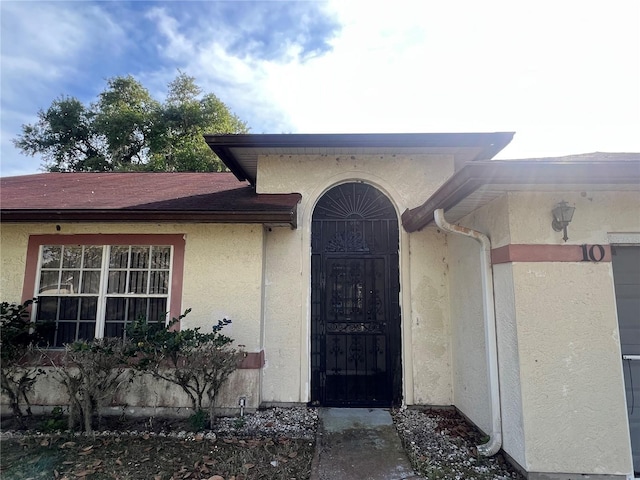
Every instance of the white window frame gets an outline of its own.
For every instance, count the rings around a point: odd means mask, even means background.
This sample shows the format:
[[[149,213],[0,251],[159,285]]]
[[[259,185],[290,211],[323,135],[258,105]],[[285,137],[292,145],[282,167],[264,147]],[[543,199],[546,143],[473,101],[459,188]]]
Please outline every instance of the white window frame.
[[[94,338],[103,338],[106,326],[106,306],[108,298],[166,298],[165,317],[165,325],[170,321],[171,304],[174,269],[175,247],[171,243],[164,244],[160,243],[144,244],[111,243],[105,244],[69,244],[43,243],[39,245],[33,298],[46,297],[98,297],[96,312]],[[85,247],[102,247],[102,254],[98,294],[89,293],[57,294],[43,294],[39,292],[42,272],[43,249],[49,246],[60,246],[64,248],[81,246],[84,252]],[[127,283],[125,290],[129,289],[130,271],[146,271],[147,275],[146,291],[150,291],[151,272],[155,271],[151,267],[151,254],[146,270],[131,268],[131,247],[145,247],[151,249],[155,247],[170,247],[169,265],[167,270],[167,292],[162,294],[108,293],[109,272],[114,271],[127,271],[126,279]],[[110,270],[109,263],[110,255],[112,247],[128,247],[127,268]],[[31,311],[31,322],[36,322],[38,306]],[[58,285],[60,284],[63,268],[61,264],[59,268]],[[81,285],[84,269],[81,263],[79,285]],[[54,320],[57,328],[59,319]],[[131,319],[125,320],[125,325],[129,323]],[[81,261],[84,262],[84,254]]]

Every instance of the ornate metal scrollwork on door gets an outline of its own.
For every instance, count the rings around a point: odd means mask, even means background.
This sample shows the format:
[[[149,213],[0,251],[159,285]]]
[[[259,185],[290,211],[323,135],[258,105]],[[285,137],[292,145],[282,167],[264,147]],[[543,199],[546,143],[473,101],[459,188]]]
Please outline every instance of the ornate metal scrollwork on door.
[[[369,253],[370,250],[361,232],[353,231],[341,231],[343,232],[338,232],[326,243],[325,252],[338,252],[342,253],[351,252]]]
[[[399,247],[399,234],[397,213],[388,198],[373,186],[355,182],[331,188],[318,202],[313,213],[311,237],[312,258],[311,331],[311,403],[330,406],[386,406],[401,402],[402,373],[395,366],[400,360],[400,330],[398,253]]]
[[[373,322],[358,322],[354,323],[350,322],[328,322],[326,325],[326,329],[328,333],[383,333],[384,329],[384,324]]]

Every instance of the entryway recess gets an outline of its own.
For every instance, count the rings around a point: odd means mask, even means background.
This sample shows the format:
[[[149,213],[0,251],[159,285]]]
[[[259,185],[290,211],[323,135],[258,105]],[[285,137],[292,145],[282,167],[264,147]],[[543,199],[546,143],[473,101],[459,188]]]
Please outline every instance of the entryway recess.
[[[399,289],[399,232],[397,215],[389,199],[375,187],[362,183],[348,183],[334,187],[324,194],[316,205],[312,218],[311,367],[311,403],[315,405],[338,407],[387,407],[401,403],[402,379]]]

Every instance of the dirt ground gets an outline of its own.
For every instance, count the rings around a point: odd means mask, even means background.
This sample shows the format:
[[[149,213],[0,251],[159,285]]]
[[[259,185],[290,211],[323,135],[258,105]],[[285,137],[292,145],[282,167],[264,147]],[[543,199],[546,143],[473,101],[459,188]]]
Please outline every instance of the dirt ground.
[[[19,436],[0,441],[0,477],[4,479],[63,479],[70,480],[79,478],[132,480],[136,479],[170,480],[185,479],[236,480],[271,479],[272,480],[309,479],[315,443],[310,439],[290,438],[280,435],[246,435],[242,433],[244,422],[235,418],[230,423],[231,433],[214,435],[211,431],[196,434],[192,432],[187,419],[155,419],[151,422],[147,419],[119,419],[111,417],[104,420],[101,430],[92,435],[77,435],[70,432]],[[32,427],[43,426],[48,419],[35,417],[30,422]],[[3,421],[2,432],[9,431],[12,421]],[[129,434],[132,430],[145,433]],[[232,433],[237,426],[238,436]]]
[[[3,439],[0,443],[0,478],[11,480],[45,479],[74,480],[83,478],[128,480],[139,479],[167,480],[188,479],[231,480],[275,479],[282,480],[304,480],[310,478],[318,416],[314,408],[273,408],[242,417],[219,418],[214,429],[194,434],[195,427],[185,418],[143,418],[105,417],[95,434],[89,436],[53,430],[67,428],[64,419],[57,419],[53,424],[51,416],[30,418],[28,430],[18,431],[16,422],[9,418],[3,418],[0,427]],[[396,428],[415,471],[426,478],[439,479],[513,480],[522,478],[500,454],[490,458],[480,458],[475,446],[487,440],[454,409],[400,410],[392,411]]]

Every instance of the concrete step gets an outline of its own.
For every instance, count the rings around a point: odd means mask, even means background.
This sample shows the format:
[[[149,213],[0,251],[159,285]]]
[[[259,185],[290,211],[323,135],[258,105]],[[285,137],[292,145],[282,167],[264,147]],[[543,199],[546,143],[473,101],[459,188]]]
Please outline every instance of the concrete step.
[[[319,413],[319,424],[315,458],[310,480],[356,479],[361,480],[417,480],[421,478],[414,473],[403,449],[389,411],[385,409],[353,408],[320,408]]]

